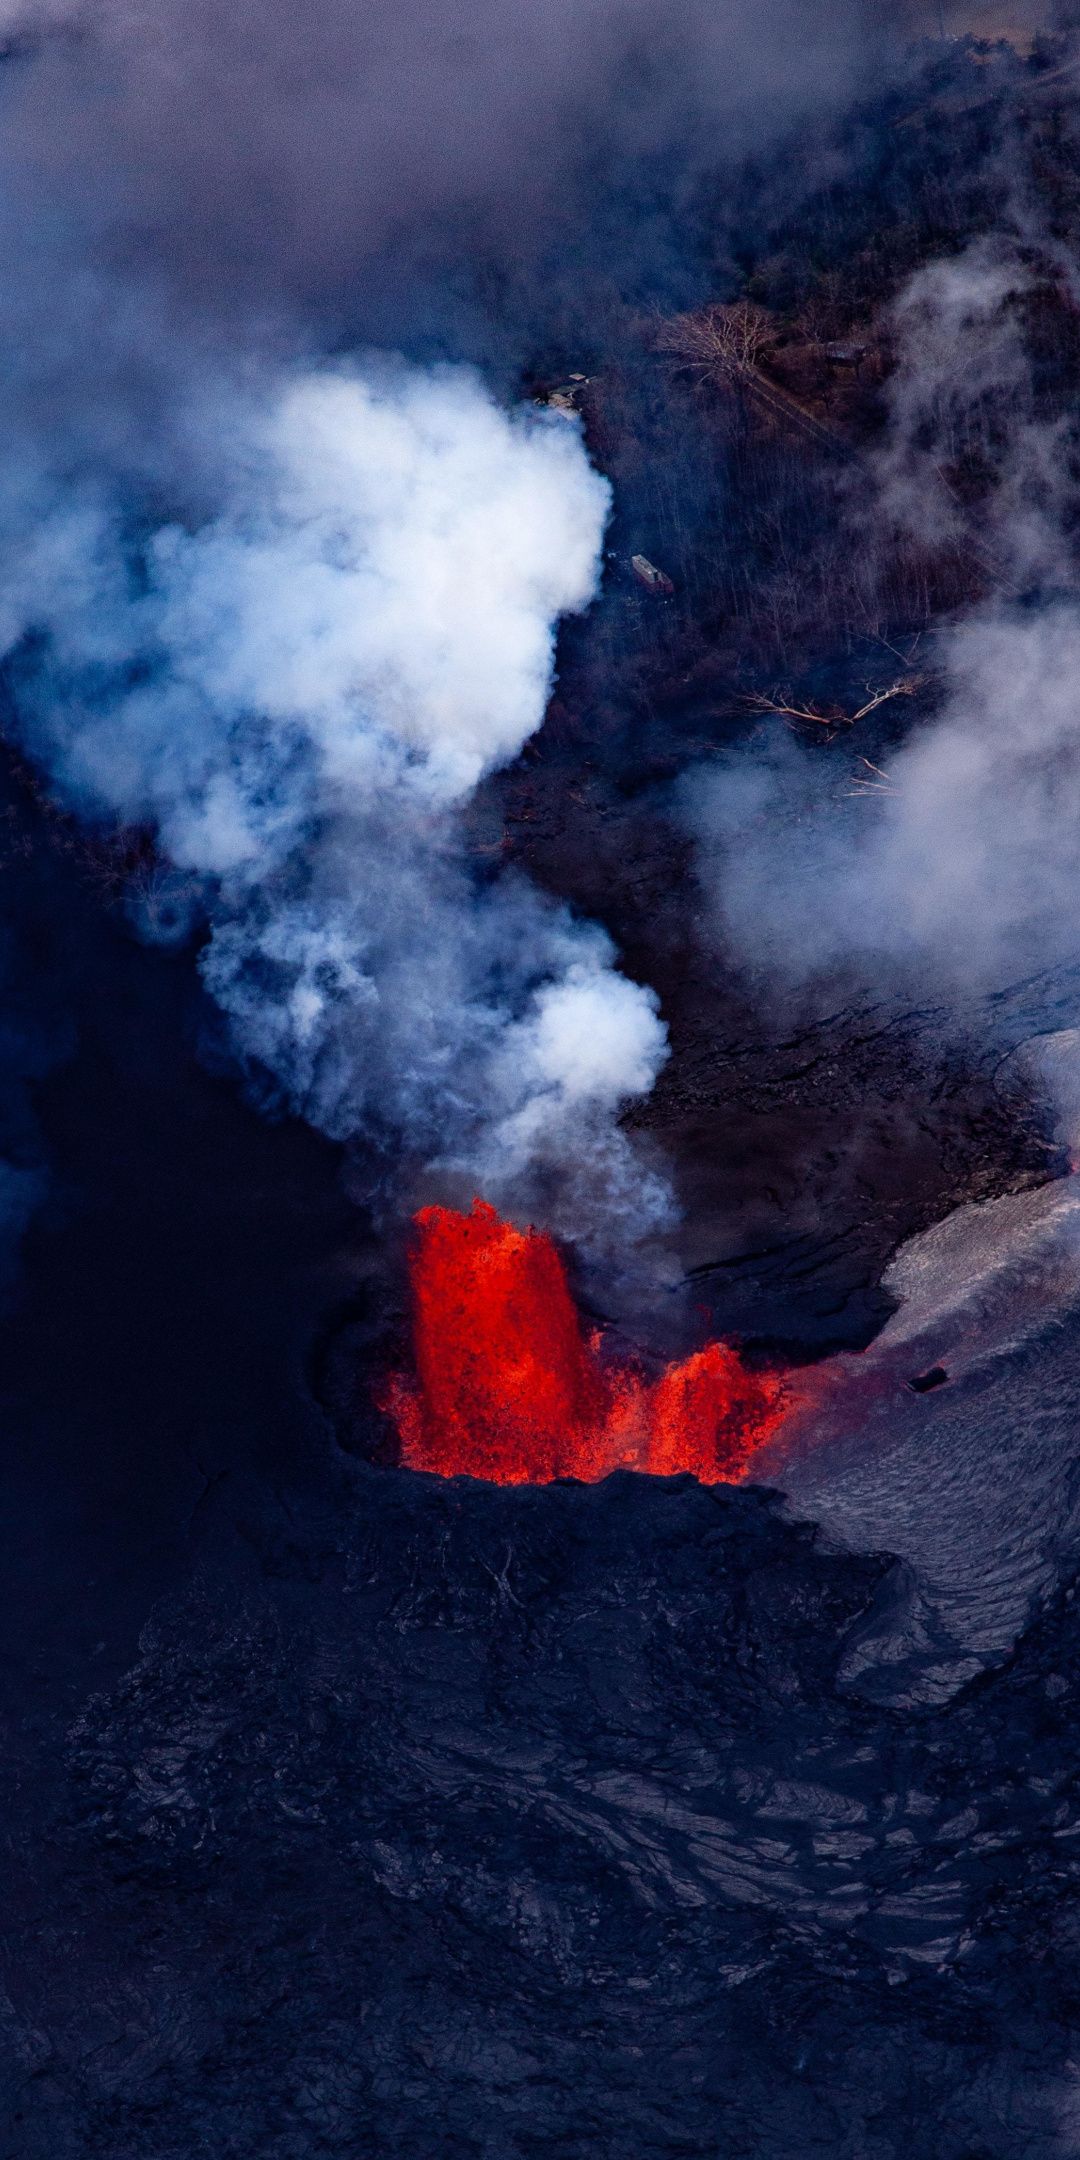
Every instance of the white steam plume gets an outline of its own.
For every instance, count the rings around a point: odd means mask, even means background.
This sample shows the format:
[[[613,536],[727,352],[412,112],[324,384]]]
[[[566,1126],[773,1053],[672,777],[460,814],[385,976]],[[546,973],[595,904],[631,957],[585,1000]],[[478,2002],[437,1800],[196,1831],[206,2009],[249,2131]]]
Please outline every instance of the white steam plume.
[[[183,523],[135,517],[116,481],[50,475],[24,451],[3,477],[0,517],[9,569],[0,635],[12,659],[26,738],[64,796],[86,814],[152,825],[174,874],[167,897],[173,916],[201,908],[212,925],[202,970],[257,1086],[341,1140],[366,1135],[395,1160],[481,1184],[493,1199],[543,1214],[559,1230],[599,1244],[652,1227],[667,1208],[666,1188],[639,1163],[616,1121],[621,1104],[649,1090],[667,1050],[654,994],[617,974],[609,939],[513,875],[478,880],[463,858],[459,812],[485,773],[514,757],[542,719],[550,686],[557,617],[586,605],[594,592],[610,491],[588,463],[578,429],[559,415],[502,411],[469,372],[371,364],[287,378],[261,397],[215,407],[220,499]]]

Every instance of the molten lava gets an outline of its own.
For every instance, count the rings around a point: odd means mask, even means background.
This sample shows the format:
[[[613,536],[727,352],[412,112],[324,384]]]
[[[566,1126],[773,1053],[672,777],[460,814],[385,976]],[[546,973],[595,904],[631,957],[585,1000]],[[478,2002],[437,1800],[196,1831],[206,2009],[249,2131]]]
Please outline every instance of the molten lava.
[[[397,1427],[406,1464],[446,1476],[466,1474],[502,1483],[544,1482],[565,1475],[593,1481],[622,1466],[661,1475],[690,1470],[704,1482],[737,1481],[745,1475],[755,1450],[773,1435],[785,1415],[783,1383],[775,1376],[749,1372],[733,1348],[715,1342],[651,1380],[631,1365],[615,1365],[602,1355],[599,1336],[584,1337],[559,1255],[548,1237],[501,1221],[492,1207],[477,1198],[468,1216],[439,1206],[420,1211],[411,1258],[416,1380],[392,1379],[382,1402]]]

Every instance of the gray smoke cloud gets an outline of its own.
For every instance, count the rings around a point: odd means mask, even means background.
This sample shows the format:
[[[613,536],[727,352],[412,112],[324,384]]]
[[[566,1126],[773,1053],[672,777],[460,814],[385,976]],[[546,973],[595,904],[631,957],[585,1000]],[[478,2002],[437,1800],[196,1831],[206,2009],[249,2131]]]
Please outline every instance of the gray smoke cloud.
[[[1072,536],[1079,497],[1075,422],[1043,410],[1024,325],[1042,273],[1009,246],[980,244],[954,260],[929,265],[911,281],[892,312],[897,351],[887,438],[878,460],[871,532],[899,531],[932,548],[944,542],[974,547],[988,576],[989,596],[925,648],[934,706],[862,791],[852,787],[852,763],[800,744],[778,724],[749,752],[697,775],[684,800],[700,841],[700,869],[723,941],[793,995],[812,994],[814,981],[842,974],[889,987],[902,980],[955,999],[982,993],[1074,956],[1080,941],[1080,598]],[[962,465],[979,474],[978,502],[965,508],[948,476]]]
[[[297,303],[370,335],[415,337],[421,314],[428,336],[462,337],[461,292],[486,263],[480,311],[520,313],[549,285],[595,287],[621,255],[663,270],[662,213],[681,220],[695,178],[717,159],[769,140],[811,111],[820,124],[857,82],[881,14],[858,0],[673,0],[547,0],[509,11],[494,0],[314,0],[302,12],[280,0],[29,0],[7,0],[0,23],[24,48],[1,86],[6,193],[33,228],[54,200],[90,249],[215,305],[275,316]],[[485,332],[474,305],[470,330],[480,344]]]

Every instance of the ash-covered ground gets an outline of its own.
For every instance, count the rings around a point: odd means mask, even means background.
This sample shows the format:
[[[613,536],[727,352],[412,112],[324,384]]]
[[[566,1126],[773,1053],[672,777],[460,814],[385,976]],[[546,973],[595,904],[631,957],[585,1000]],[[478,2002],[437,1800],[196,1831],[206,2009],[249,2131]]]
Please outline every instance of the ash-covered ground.
[[[150,169],[150,208],[124,196],[109,254],[195,294],[227,342],[231,306],[288,290],[318,351],[396,340],[415,364],[469,358],[587,451],[614,488],[599,598],[560,630],[554,696],[521,753],[489,759],[444,848],[460,884],[393,883],[415,826],[356,819],[323,844],[341,804],[306,798],[248,918],[209,855],[178,879],[166,843],[193,669],[202,756],[220,686],[171,587],[161,649],[108,672],[146,597],[208,520],[226,583],[254,526],[270,559],[286,514],[249,497],[214,525],[210,423],[177,521],[103,602],[91,578],[113,531],[52,523],[60,490],[5,470],[0,529],[14,581],[23,487],[49,536],[25,576],[58,589],[45,630],[30,613],[3,662],[0,1214],[4,1231],[0,1780],[7,1860],[0,1939],[0,2160],[714,2160],[1047,2160],[1080,2152],[1080,1141],[1076,681],[1080,213],[1077,32],[1066,11],[955,9],[869,79],[806,43],[813,125],[774,36],[705,112],[732,144],[669,156],[703,116],[681,93],[646,127],[664,68],[635,48],[612,135],[460,218],[462,91],[428,114],[434,207],[386,115],[378,143],[388,198],[357,213],[335,96],[305,121],[294,78],[270,197],[253,185],[291,37],[266,8],[267,74],[247,74],[225,165],[176,100],[167,39],[125,103],[126,47],[107,81],[124,173]],[[408,1356],[407,1201],[447,1191],[425,1104],[350,1125],[321,1081],[380,1057],[380,1031],[332,1034],[300,1082],[249,988],[273,1011],[294,906],[314,952],[300,1017],[352,1008],[342,946],[375,911],[416,913],[374,984],[395,1048],[424,1046],[389,1009],[438,926],[479,944],[523,889],[570,905],[569,976],[599,923],[628,982],[654,991],[672,1054],[587,1134],[671,1176],[678,1213],[645,1235],[634,1271],[566,1241],[582,1311],[648,1367],[718,1335],[799,1376],[796,1409],[745,1489],[639,1476],[508,1489],[403,1471],[378,1388]],[[77,398],[66,384],[73,328],[62,315],[18,382],[17,429],[73,437],[66,486],[127,455],[146,415],[96,317]],[[242,772],[270,850],[306,752],[295,731],[277,763],[238,703],[220,771]],[[86,150],[78,31],[37,117],[65,189]],[[164,521],[177,468],[149,463],[112,522]],[[238,56],[207,5],[201,95],[216,114]],[[243,919],[256,951],[231,1006],[206,956]],[[139,794],[130,777],[156,666],[173,697]],[[574,1127],[557,1130],[532,1190],[553,1207],[577,1170]],[[371,844],[376,869],[349,916],[315,917],[348,888],[340,860]],[[518,50],[487,82],[500,131],[517,124]],[[255,616],[264,641],[304,580],[290,557]],[[504,955],[533,904],[498,935],[500,1020],[526,997]],[[4,63],[35,116],[33,25]],[[457,1025],[433,970],[415,1001]]]

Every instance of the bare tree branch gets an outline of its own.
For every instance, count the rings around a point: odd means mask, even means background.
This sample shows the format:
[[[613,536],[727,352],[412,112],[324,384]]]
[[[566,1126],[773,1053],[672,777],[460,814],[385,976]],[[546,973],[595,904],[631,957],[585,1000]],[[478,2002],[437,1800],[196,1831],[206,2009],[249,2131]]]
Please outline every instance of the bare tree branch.
[[[759,692],[747,693],[742,700],[748,710],[784,718],[789,724],[799,722],[819,725],[830,729],[854,725],[883,704],[897,697],[914,695],[927,679],[922,675],[901,677],[888,686],[875,691],[867,684],[867,700],[855,712],[846,711],[835,705],[823,708],[815,704],[794,704],[783,691],[770,696]]]
[[[850,797],[870,795],[894,795],[898,792],[889,775],[863,756],[859,761],[873,778],[856,777],[853,785],[847,792]]]
[[[657,348],[707,374],[716,373],[735,375],[754,370],[762,352],[772,340],[770,322],[766,311],[746,299],[728,304],[717,304],[691,314],[683,314],[661,324],[656,341]]]

